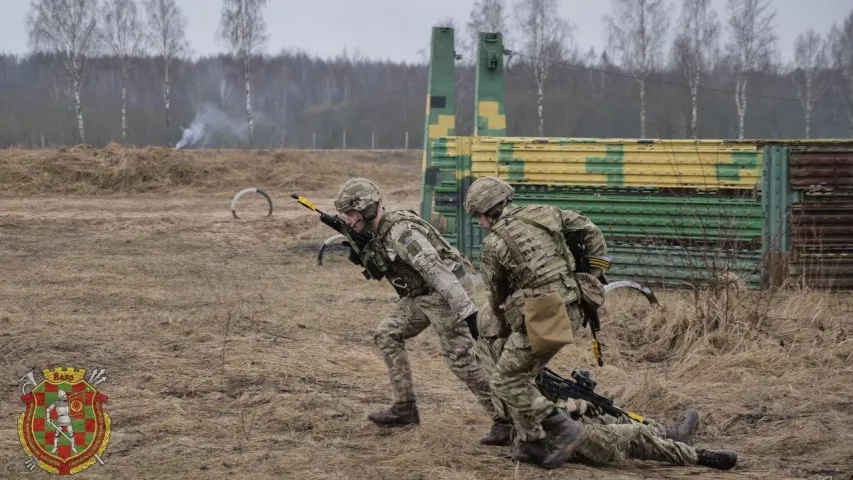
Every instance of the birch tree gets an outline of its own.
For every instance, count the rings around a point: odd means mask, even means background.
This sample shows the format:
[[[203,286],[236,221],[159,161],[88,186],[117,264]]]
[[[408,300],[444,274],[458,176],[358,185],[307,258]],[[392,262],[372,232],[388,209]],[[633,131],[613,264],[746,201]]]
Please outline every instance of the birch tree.
[[[760,63],[768,59],[774,49],[777,38],[774,29],[773,23],[776,14],[776,10],[770,11],[770,0],[727,0],[727,8],[729,13],[728,26],[730,37],[726,45],[726,49],[733,62],[736,78],[735,99],[739,121],[739,138],[743,140],[745,129],[745,115],[747,107],[747,97],[746,92],[750,73],[758,68]]]
[[[162,57],[164,68],[164,91],[166,134],[165,144],[171,147],[170,91],[171,84],[170,73],[170,68],[173,61],[177,58],[188,53],[189,46],[185,36],[187,20],[183,12],[174,0],[144,0],[145,9],[147,13],[147,37],[155,52]]]
[[[132,0],[107,0],[105,4],[105,11],[103,32],[105,42],[111,52],[119,58],[121,65],[121,137],[123,143],[127,141],[127,82],[132,60],[143,52],[145,42],[145,38],[138,12],[136,2]]]
[[[604,19],[610,49],[621,62],[624,67],[630,70],[640,87],[640,138],[646,138],[646,102],[645,95],[646,79],[657,64],[661,55],[668,26],[668,18],[663,0],[610,0],[614,15],[605,15]]]
[[[569,22],[558,15],[558,0],[520,0],[513,5],[516,15],[517,31],[520,38],[525,60],[532,68],[537,94],[537,110],[538,126],[537,131],[539,136],[544,136],[544,99],[545,83],[555,64],[562,59],[569,43],[572,38],[572,31]]]
[[[80,91],[92,56],[98,53],[101,45],[101,39],[98,23],[98,0],[32,0],[27,21],[30,46],[34,51],[54,54],[63,71],[72,84],[78,131],[81,143],[85,143],[85,129]]]
[[[844,104],[848,118],[849,137],[853,138],[853,11],[844,19],[840,28],[836,24],[832,27],[829,39],[834,82],[833,84]]]
[[[246,100],[246,113],[249,145],[252,145],[253,131],[251,73],[251,57],[267,41],[266,26],[261,10],[268,4],[267,0],[223,0],[221,14],[219,36],[230,44],[233,53],[236,53],[243,62]]]
[[[710,0],[682,0],[682,9],[673,49],[674,57],[688,83],[691,96],[691,135],[695,140],[698,136],[698,94],[703,75],[711,69],[711,58],[717,47],[720,30],[720,23],[715,12],[710,5]]]
[[[814,103],[825,91],[829,85],[829,78],[826,71],[829,65],[828,47],[822,36],[810,28],[805,32],[799,35],[795,41],[795,47],[794,64],[790,76],[795,86],[803,109],[805,120],[805,138],[811,138],[811,121],[814,109]]]

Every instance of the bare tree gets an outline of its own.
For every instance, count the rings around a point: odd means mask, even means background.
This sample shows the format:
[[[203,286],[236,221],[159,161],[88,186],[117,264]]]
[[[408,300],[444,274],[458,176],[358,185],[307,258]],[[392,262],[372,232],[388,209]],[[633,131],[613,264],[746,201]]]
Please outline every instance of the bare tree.
[[[640,86],[640,137],[646,138],[646,108],[645,91],[646,79],[658,62],[662,51],[668,24],[668,18],[663,0],[611,0],[612,8],[616,16],[604,15],[604,21],[607,29],[610,48],[623,65],[630,70]]]
[[[63,70],[71,81],[74,93],[75,109],[80,140],[85,143],[85,132],[80,91],[91,57],[99,51],[101,43],[100,32],[98,26],[98,0],[33,0],[28,15],[28,30],[30,45],[33,50],[53,54],[59,61]]]
[[[709,71],[711,67],[711,58],[717,48],[720,26],[716,12],[710,7],[710,0],[682,0],[682,10],[673,50],[674,57],[681,69],[689,85],[691,96],[691,135],[694,139],[698,137],[698,93],[703,74]]]
[[[508,17],[505,0],[476,0],[473,6],[466,24],[467,34],[468,39],[463,48],[466,52],[470,63],[476,63],[476,55],[480,32],[488,32],[490,33],[501,32],[505,46],[509,41]]]
[[[567,48],[567,44],[572,40],[572,29],[568,21],[560,17],[558,13],[558,0],[519,0],[514,6],[519,34],[527,63],[531,65],[537,93],[538,136],[544,136],[544,97],[545,83],[555,63],[562,59]]]
[[[164,90],[166,133],[166,146],[171,146],[170,127],[170,68],[173,61],[188,52],[189,46],[185,38],[187,19],[175,0],[143,0],[147,14],[147,34],[149,41],[156,53],[162,57],[164,64]]]
[[[805,115],[805,138],[811,138],[811,120],[814,108],[814,103],[825,91],[829,85],[830,76],[827,71],[829,65],[828,46],[820,35],[810,28],[796,38],[795,45],[794,65],[789,75],[796,88]]]
[[[219,36],[230,43],[233,52],[237,54],[243,62],[246,100],[246,112],[248,128],[248,141],[251,146],[253,131],[251,75],[251,57],[267,41],[266,26],[261,10],[267,5],[267,0],[223,0],[222,5]]]
[[[733,61],[736,77],[735,101],[739,118],[739,138],[744,138],[745,122],[745,114],[747,106],[747,99],[746,92],[749,73],[756,69],[760,63],[768,59],[772,53],[777,38],[774,29],[773,23],[776,14],[775,10],[769,12],[770,0],[726,0],[729,14],[728,24],[730,35],[726,48]]]
[[[106,0],[105,5],[105,11],[103,32],[105,41],[112,53],[119,57],[121,64],[122,85],[121,102],[121,128],[122,142],[127,142],[127,81],[132,59],[140,55],[144,48],[145,38],[141,22],[138,15],[136,2],[132,0]]]
[[[833,24],[829,37],[833,73],[834,85],[845,105],[848,120],[849,136],[853,139],[853,10],[839,27]]]

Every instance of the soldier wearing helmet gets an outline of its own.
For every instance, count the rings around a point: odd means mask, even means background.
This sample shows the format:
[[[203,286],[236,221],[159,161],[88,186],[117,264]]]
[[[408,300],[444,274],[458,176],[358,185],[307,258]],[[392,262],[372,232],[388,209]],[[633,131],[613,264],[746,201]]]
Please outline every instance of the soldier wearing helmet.
[[[478,219],[480,226],[488,231],[480,252],[480,270],[488,291],[488,315],[481,315],[482,320],[491,319],[497,326],[479,325],[484,336],[501,335],[503,345],[489,380],[493,396],[506,405],[513,418],[517,450],[513,455],[547,468],[554,468],[562,464],[583,436],[583,427],[540,393],[534,382],[536,376],[563,345],[572,343],[574,333],[580,326],[582,314],[578,304],[581,294],[573,259],[568,251],[564,235],[581,229],[585,234],[585,244],[590,255],[603,256],[607,253],[603,233],[594,224],[579,212],[564,210],[548,205],[517,205],[513,203],[514,187],[495,176],[477,179],[469,188],[464,203],[466,213]],[[556,331],[560,340],[547,343]],[[550,449],[546,442],[548,434],[554,438]],[[601,271],[593,271],[594,276],[600,276]],[[602,298],[604,289],[598,284]]]
[[[475,292],[473,280],[459,251],[449,244],[436,229],[413,212],[405,210],[385,210],[380,189],[368,179],[352,178],[341,186],[334,202],[335,208],[351,228],[358,232],[372,232],[373,238],[359,255],[350,258],[374,271],[383,271],[398,290],[405,293],[388,316],[380,323],[375,333],[375,341],[388,368],[392,388],[393,404],[388,408],[369,414],[368,419],[382,426],[401,426],[420,423],[411,369],[405,343],[432,325],[438,332],[442,354],[453,373],[464,382],[497,425],[509,426],[509,421],[501,418],[492,405],[487,375],[473,354],[477,310],[474,304]],[[509,442],[509,428],[493,429],[480,441],[489,444],[505,444]]]

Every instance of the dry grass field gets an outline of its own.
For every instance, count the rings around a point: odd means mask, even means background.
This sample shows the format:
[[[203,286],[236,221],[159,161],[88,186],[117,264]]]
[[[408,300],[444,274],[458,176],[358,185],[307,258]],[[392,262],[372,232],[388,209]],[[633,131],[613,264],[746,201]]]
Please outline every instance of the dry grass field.
[[[770,293],[658,293],[664,307],[652,310],[634,295],[613,295],[602,312],[605,367],[594,366],[587,337],[559,354],[551,367],[566,374],[576,367],[589,367],[603,392],[616,397],[617,403],[665,422],[678,421],[684,408],[697,407],[703,416],[695,441],[699,446],[735,448],[741,459],[730,472],[636,461],[602,467],[571,463],[551,472],[501,459],[502,448],[480,446],[477,440],[491,425],[472,397],[443,364],[433,329],[408,344],[420,399],[422,426],[392,431],[370,425],[365,415],[390,401],[387,372],[372,342],[372,331],[395,300],[389,285],[367,280],[337,251],[329,252],[323,266],[316,265],[317,246],[333,232],[288,196],[295,191],[330,212],[335,189],[349,176],[369,176],[383,186],[391,207],[417,208],[421,152],[178,151],[154,148],[129,150],[113,144],[101,151],[83,146],[57,151],[4,151],[0,157],[0,478],[38,478],[48,474],[27,471],[16,431],[17,416],[23,411],[18,380],[26,371],[62,365],[106,368],[109,380],[99,387],[110,399],[105,406],[114,423],[104,466],[93,465],[76,478],[490,479],[495,478],[758,478],[853,479],[853,296],[796,290]],[[245,195],[239,204],[240,220],[231,217],[230,202],[237,190],[258,186],[272,196],[276,209],[270,218],[258,196]]]

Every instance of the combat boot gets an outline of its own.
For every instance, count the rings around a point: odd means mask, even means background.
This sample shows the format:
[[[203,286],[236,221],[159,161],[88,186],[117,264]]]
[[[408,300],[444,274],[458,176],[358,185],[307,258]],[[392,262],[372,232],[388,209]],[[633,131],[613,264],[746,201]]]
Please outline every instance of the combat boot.
[[[669,439],[692,446],[692,439],[699,421],[699,415],[696,410],[690,409],[685,412],[683,421],[680,425],[674,426],[667,426],[665,429],[665,438]]]
[[[736,464],[737,460],[737,456],[736,452],[728,450],[719,450],[719,451],[699,449],[696,451],[697,455],[697,465],[704,466],[721,470],[727,470],[733,468]]]
[[[534,441],[520,441],[517,449],[504,454],[504,456],[520,462],[531,463],[541,466],[548,454],[548,446],[544,440],[538,440]]]
[[[370,413],[367,417],[377,425],[390,427],[395,426],[417,425],[420,423],[418,409],[416,404],[413,400],[412,402],[395,403],[389,408]]]
[[[509,445],[513,428],[513,422],[501,419],[496,420],[488,433],[479,440],[481,444],[494,446]]]
[[[542,467],[550,469],[559,467],[563,464],[583,438],[584,429],[581,423],[572,419],[563,411],[557,410],[542,422],[542,426],[547,433],[552,436],[550,451],[541,464]]]

